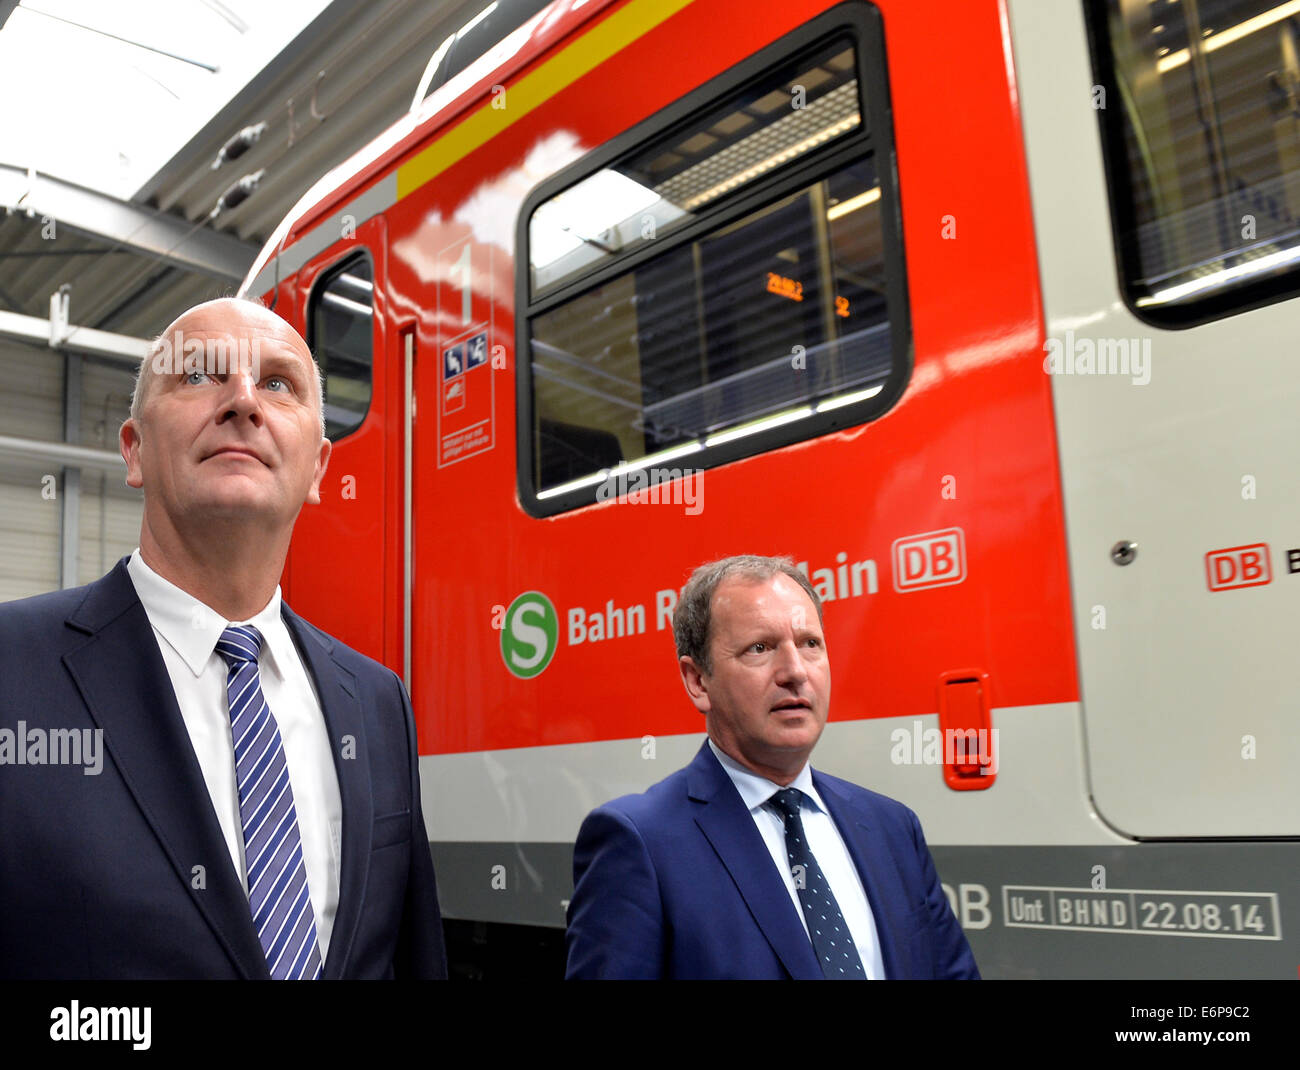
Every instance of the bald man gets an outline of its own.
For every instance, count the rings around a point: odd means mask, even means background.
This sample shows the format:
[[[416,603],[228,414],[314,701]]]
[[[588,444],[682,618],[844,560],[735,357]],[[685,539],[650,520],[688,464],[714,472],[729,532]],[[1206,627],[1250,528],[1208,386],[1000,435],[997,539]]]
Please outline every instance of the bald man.
[[[140,547],[92,585],[0,605],[0,978],[429,978],[446,976],[445,955],[432,864],[421,811],[415,730],[407,694],[394,673],[301,620],[282,601],[278,585],[297,515],[304,504],[316,504],[332,446],[324,436],[320,373],[303,339],[283,320],[253,301],[225,299],[196,306],[171,324],[142,361],[120,445],[130,485],[144,490]]]

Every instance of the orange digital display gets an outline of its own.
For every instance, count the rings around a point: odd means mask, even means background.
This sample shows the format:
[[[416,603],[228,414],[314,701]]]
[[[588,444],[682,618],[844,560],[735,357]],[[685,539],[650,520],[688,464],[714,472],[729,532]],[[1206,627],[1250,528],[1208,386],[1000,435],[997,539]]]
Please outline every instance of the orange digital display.
[[[796,301],[803,301],[803,287],[801,282],[774,272],[767,272],[766,277],[766,288],[768,292]],[[835,314],[839,317],[847,319],[850,315],[850,303],[848,298],[837,295],[834,299]]]
[[[766,289],[775,294],[797,301],[803,301],[802,284],[796,280],[768,271]]]

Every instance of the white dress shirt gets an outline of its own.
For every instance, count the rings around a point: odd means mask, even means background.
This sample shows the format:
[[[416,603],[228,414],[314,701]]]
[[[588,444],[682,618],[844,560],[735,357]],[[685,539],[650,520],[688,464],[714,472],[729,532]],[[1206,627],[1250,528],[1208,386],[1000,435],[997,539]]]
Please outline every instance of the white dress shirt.
[[[810,849],[828,882],[852,936],[868,979],[884,979],[884,968],[875,922],[861,879],[838,829],[813,783],[810,766],[806,763],[790,786],[803,792],[800,815]],[[783,817],[767,801],[783,787],[749,770],[730,757],[709,738],[709,746],[732,781],[746,806],[786,886],[796,914],[807,933],[807,925],[789,862]]]
[[[249,621],[230,622],[149,568],[136,548],[127,569],[152,627],[235,870],[247,895],[248,885],[227,692],[228,666],[215,649],[218,638],[231,623],[255,626],[264,637],[258,664],[261,690],[280,732],[295,807],[308,886],[315,919],[321,962],[326,958],[338,903],[341,829],[341,799],[329,739],[315,688],[281,614],[281,594],[278,585],[268,605]]]

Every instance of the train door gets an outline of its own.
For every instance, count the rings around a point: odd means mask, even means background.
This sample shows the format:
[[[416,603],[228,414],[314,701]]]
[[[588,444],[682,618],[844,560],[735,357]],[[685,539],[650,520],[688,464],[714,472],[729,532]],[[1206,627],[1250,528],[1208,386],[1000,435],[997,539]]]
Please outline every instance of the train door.
[[[1144,5],[1100,0],[1069,5],[1079,47],[1068,59],[1094,88],[1069,107],[1025,92],[1031,160],[1038,189],[1050,366],[1061,446],[1093,800],[1114,828],[1135,838],[1287,836],[1296,834],[1300,795],[1287,744],[1295,722],[1291,642],[1299,581],[1290,576],[1288,548],[1300,545],[1300,478],[1291,457],[1299,386],[1293,354],[1300,307],[1282,297],[1298,288],[1294,265],[1300,253],[1300,129],[1284,89],[1295,84],[1296,20],[1282,18],[1289,6],[1252,2],[1179,5],[1154,19]],[[1046,81],[1029,49],[1019,51],[1032,87]],[[1020,4],[1016,13],[1029,34],[1037,5]],[[1054,151],[1047,138],[1081,147],[1072,158]],[[1092,32],[1092,71],[1083,16]]]
[[[509,551],[482,505],[486,486],[498,487],[496,466],[510,461],[502,444],[513,440],[499,425],[509,395],[502,396],[504,349],[496,334],[496,301],[509,291],[496,283],[494,272],[509,274],[509,263],[499,247],[484,241],[469,225],[452,221],[421,232],[421,243],[435,263],[434,281],[424,296],[419,332],[403,332],[411,341],[411,386],[413,398],[411,509],[412,540],[410,685],[419,721],[426,729],[434,692],[423,672],[435,671],[443,662],[438,652],[457,640],[449,622],[488,619],[487,605],[466,605],[463,576],[491,576],[500,565],[500,554]],[[439,719],[438,749],[476,749],[484,744],[465,745],[478,729],[478,718],[469,715]],[[468,685],[450,696],[461,711],[475,711],[483,700],[477,688],[484,667],[468,666],[467,674],[454,674]],[[450,673],[436,684],[437,693],[446,697]],[[448,722],[465,736],[458,740],[447,739]]]
[[[333,447],[318,506],[305,506],[298,520],[294,544],[302,550],[291,555],[288,570],[294,608],[329,633],[347,637],[349,644],[367,655],[395,664],[401,640],[397,625],[396,582],[388,573],[398,567],[396,555],[387,549],[399,538],[400,512],[385,506],[397,491],[398,466],[392,459],[384,422],[391,390],[387,378],[397,362],[387,359],[384,311],[384,219],[377,217],[357,226],[356,240],[340,251],[337,246],[311,261],[298,275],[307,340],[323,373],[326,432]]]

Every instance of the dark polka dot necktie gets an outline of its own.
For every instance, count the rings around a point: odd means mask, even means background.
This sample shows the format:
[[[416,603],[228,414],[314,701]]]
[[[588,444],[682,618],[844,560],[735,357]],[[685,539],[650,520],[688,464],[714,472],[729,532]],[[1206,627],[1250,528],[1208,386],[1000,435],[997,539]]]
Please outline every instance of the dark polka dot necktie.
[[[866,975],[857,948],[828,882],[808,844],[800,815],[803,792],[794,788],[785,788],[775,793],[769,800],[783,818],[789,864],[812,943],[826,979],[865,979]]]

